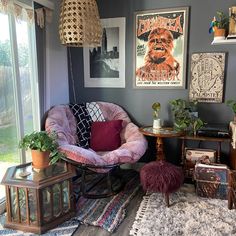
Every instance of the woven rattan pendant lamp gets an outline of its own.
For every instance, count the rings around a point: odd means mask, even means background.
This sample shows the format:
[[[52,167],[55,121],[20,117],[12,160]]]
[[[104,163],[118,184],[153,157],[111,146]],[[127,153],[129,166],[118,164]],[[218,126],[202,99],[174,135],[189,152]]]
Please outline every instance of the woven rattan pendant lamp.
[[[102,32],[102,28],[100,19],[97,5],[96,0],[62,0],[61,7],[60,17],[59,22],[59,34],[61,43],[66,46],[77,47],[95,47],[101,45]]]

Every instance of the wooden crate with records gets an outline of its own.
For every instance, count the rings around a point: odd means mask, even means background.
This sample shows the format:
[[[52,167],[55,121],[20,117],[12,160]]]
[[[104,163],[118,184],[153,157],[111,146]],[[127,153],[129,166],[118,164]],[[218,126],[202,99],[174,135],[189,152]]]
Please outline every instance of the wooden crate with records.
[[[198,196],[210,198],[228,199],[229,175],[229,169],[227,165],[221,164],[207,164],[197,163],[195,166],[194,177],[196,181],[196,192]]]
[[[208,164],[216,162],[216,151],[212,149],[187,148],[185,148],[185,157],[184,166],[185,178],[190,178],[192,179],[194,174],[194,170],[196,163],[199,163]]]

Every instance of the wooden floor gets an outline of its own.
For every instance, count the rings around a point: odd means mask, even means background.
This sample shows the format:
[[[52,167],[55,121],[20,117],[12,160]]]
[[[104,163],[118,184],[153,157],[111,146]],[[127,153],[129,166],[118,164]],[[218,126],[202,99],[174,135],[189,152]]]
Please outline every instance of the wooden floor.
[[[79,226],[78,230],[72,235],[75,236],[110,236],[108,235],[117,236],[128,236],[136,215],[136,213],[138,209],[143,196],[143,192],[141,188],[140,189],[138,193],[137,193],[135,197],[131,200],[126,209],[126,216],[122,223],[120,225],[115,232],[111,233],[99,227],[91,226],[87,226],[83,225]]]

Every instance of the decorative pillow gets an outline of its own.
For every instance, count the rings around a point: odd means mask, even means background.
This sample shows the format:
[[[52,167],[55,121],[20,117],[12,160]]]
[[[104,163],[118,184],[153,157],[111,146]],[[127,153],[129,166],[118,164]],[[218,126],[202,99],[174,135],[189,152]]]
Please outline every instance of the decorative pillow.
[[[122,128],[122,120],[114,120],[110,121],[98,122],[93,122],[91,127],[91,131],[90,148],[94,150],[95,151],[112,151],[120,147],[121,143],[120,133]]]
[[[69,106],[72,111],[72,112],[76,119],[77,123],[77,133],[78,139],[77,146],[88,149],[89,148],[89,144],[91,127],[92,120],[89,114],[85,104],[69,104]]]

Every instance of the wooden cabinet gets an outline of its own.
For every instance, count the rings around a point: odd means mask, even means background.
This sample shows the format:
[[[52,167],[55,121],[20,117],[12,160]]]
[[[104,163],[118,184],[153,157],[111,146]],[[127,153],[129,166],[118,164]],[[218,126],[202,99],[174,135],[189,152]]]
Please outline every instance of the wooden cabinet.
[[[231,169],[236,170],[236,149],[232,149],[234,148],[231,146],[230,151],[230,159],[229,157],[230,163],[230,167]]]
[[[230,143],[230,138],[222,138],[214,137],[196,136],[183,136],[179,138],[182,139],[182,163],[184,160],[184,152],[186,144],[185,144],[187,140],[198,141],[208,142],[212,142],[216,143],[216,148],[217,154],[216,158],[217,158],[216,162],[219,163],[220,163],[221,145],[222,142],[225,142]]]
[[[41,170],[37,170],[33,168],[31,163],[16,166],[8,168],[8,169],[1,183],[6,186],[6,192],[7,214],[6,222],[4,226],[9,228],[22,230],[40,234],[54,227],[75,215],[75,203],[72,190],[72,177],[75,176],[75,172],[70,165],[64,162],[60,162]]]

